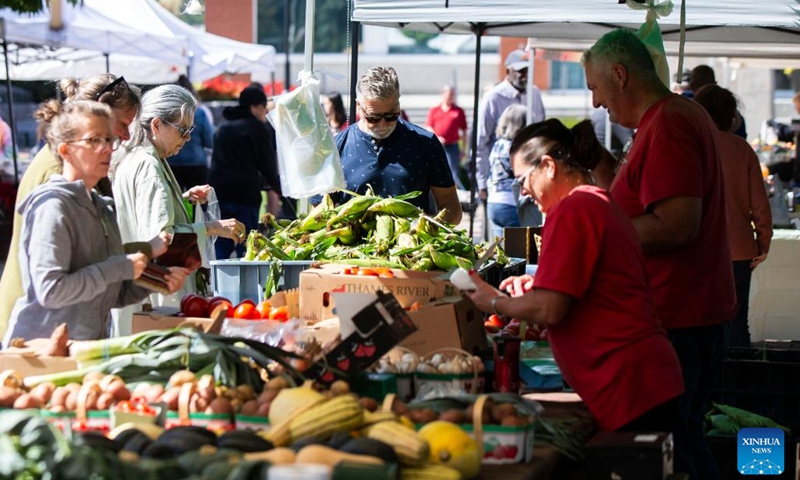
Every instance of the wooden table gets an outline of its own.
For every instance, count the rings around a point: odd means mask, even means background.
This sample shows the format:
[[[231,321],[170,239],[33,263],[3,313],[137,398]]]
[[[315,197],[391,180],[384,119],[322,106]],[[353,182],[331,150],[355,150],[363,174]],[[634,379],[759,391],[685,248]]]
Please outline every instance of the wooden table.
[[[546,480],[555,479],[562,480],[583,479],[582,472],[570,472],[559,470],[556,476],[556,471],[564,458],[557,450],[551,447],[536,447],[534,451],[533,460],[524,464],[510,465],[485,465],[476,480]],[[595,429],[594,421],[585,406],[575,394],[560,392],[551,393],[526,395],[526,397],[539,401],[545,409],[542,413],[542,418],[573,418],[579,420],[576,424],[577,429]]]

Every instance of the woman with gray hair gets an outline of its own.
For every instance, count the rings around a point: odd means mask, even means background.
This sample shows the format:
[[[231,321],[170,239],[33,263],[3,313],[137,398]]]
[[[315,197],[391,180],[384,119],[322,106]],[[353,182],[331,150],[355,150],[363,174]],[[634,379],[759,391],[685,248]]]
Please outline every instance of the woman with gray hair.
[[[488,181],[487,214],[491,223],[492,237],[502,237],[504,227],[520,227],[520,222],[517,207],[518,192],[514,191],[514,177],[509,155],[509,151],[512,141],[519,130],[525,126],[526,122],[527,108],[522,105],[511,105],[503,113],[499,119],[495,134],[497,139],[492,148],[489,158],[490,168]]]
[[[183,194],[166,159],[178,152],[191,136],[197,101],[189,91],[177,85],[163,85],[146,92],[142,98],[140,115],[132,127],[131,139],[123,147],[123,152],[115,161],[115,168],[112,172],[113,190],[117,208],[117,216],[123,240],[127,242],[152,237],[163,231],[170,234],[195,232],[201,252],[206,252],[205,244],[208,236],[220,236],[229,238],[237,242],[243,241],[246,233],[243,225],[235,219],[229,219],[195,224],[184,203],[184,199],[197,204],[205,202],[210,189],[209,185],[195,186]],[[170,296],[155,294],[151,296],[152,305],[164,305],[177,306],[183,294],[197,291],[194,275],[187,282],[182,291]],[[125,334],[125,322],[120,319],[120,333]]]

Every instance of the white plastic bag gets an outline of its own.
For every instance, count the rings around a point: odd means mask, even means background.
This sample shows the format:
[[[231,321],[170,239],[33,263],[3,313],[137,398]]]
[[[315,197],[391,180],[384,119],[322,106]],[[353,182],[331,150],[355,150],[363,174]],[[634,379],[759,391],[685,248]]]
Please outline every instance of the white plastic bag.
[[[194,223],[203,223],[219,221],[221,215],[219,206],[215,191],[212,186],[205,201],[205,208],[199,203],[194,205]],[[205,268],[210,268],[210,261],[215,260],[215,250],[214,246],[217,236],[209,236],[204,240],[205,249],[198,243],[202,259],[202,266]]]
[[[341,160],[323,110],[320,105],[319,80],[310,75],[300,74],[304,78],[302,86],[291,92],[275,98],[275,107],[268,115],[269,120],[276,131],[279,170],[281,179],[282,193],[290,198],[305,198],[342,189],[346,187]]]
[[[630,8],[638,10],[642,9],[647,10],[646,21],[640,27],[637,34],[647,48],[652,58],[657,74],[664,84],[668,87],[670,86],[669,68],[666,57],[661,31],[657,21],[658,18],[667,16],[671,14],[673,9],[673,5],[672,1],[667,1],[655,4],[656,0],[649,0],[644,4],[628,0],[627,4]]]

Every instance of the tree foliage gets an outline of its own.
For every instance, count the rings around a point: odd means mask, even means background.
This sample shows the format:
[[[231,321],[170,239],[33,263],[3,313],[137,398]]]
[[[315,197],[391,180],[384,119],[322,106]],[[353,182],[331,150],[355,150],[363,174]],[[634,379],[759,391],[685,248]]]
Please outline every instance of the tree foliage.
[[[37,13],[43,10],[44,4],[43,0],[2,0],[2,6],[9,8],[13,11],[21,13]],[[67,0],[71,5],[83,4],[83,0]]]
[[[272,45],[280,52],[284,52],[283,38],[284,8],[288,2],[291,14],[291,22],[289,30],[290,46],[290,52],[302,52],[304,48],[305,22],[305,0],[258,0],[257,36],[258,43]],[[343,52],[347,47],[348,2],[344,0],[316,0],[315,15],[315,52]]]

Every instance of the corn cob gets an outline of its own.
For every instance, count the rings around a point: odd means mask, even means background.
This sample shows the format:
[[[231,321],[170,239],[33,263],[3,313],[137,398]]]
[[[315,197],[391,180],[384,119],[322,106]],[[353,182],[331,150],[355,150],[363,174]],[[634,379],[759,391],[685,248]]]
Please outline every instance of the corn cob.
[[[339,208],[336,215],[327,221],[327,228],[330,229],[338,223],[342,223],[354,220],[361,217],[371,205],[381,200],[380,197],[366,195],[354,197]]]
[[[434,262],[429,257],[425,257],[418,260],[411,266],[411,270],[418,271],[426,271],[433,270],[434,266]]]
[[[375,242],[385,245],[390,243],[394,236],[394,225],[395,223],[392,217],[388,215],[376,215]]]
[[[367,437],[383,442],[391,446],[395,451],[401,464],[406,466],[417,467],[424,465],[427,462],[430,455],[430,447],[427,441],[418,435],[415,431],[404,426],[399,423],[386,421],[375,424],[367,429]]]
[[[418,246],[416,238],[412,235],[406,232],[402,232],[397,236],[396,245],[403,248],[412,248]]]
[[[322,201],[311,210],[306,217],[301,220],[297,227],[297,231],[304,232],[316,231],[324,227],[325,227],[327,219],[330,218],[330,212],[334,212],[334,206],[330,196],[326,194],[323,197]]]
[[[370,206],[367,211],[371,213],[383,213],[392,215],[398,217],[413,217],[419,215],[421,212],[419,208],[408,202],[394,198],[386,198],[375,203]]]
[[[411,227],[411,222],[406,218],[399,217],[395,217],[394,222],[394,227],[395,235],[399,235],[401,233],[405,233],[410,231]]]
[[[457,257],[451,254],[444,252],[439,251],[431,245],[429,247],[429,251],[431,258],[433,262],[439,269],[446,270],[454,269],[459,267]]]
[[[457,470],[441,465],[430,465],[420,468],[404,468],[400,470],[400,480],[462,480],[462,475]]]
[[[357,428],[363,423],[363,409],[354,396],[349,394],[339,396],[325,402],[295,417],[290,424],[290,430],[293,441],[315,436],[325,438],[338,432],[347,432]]]

